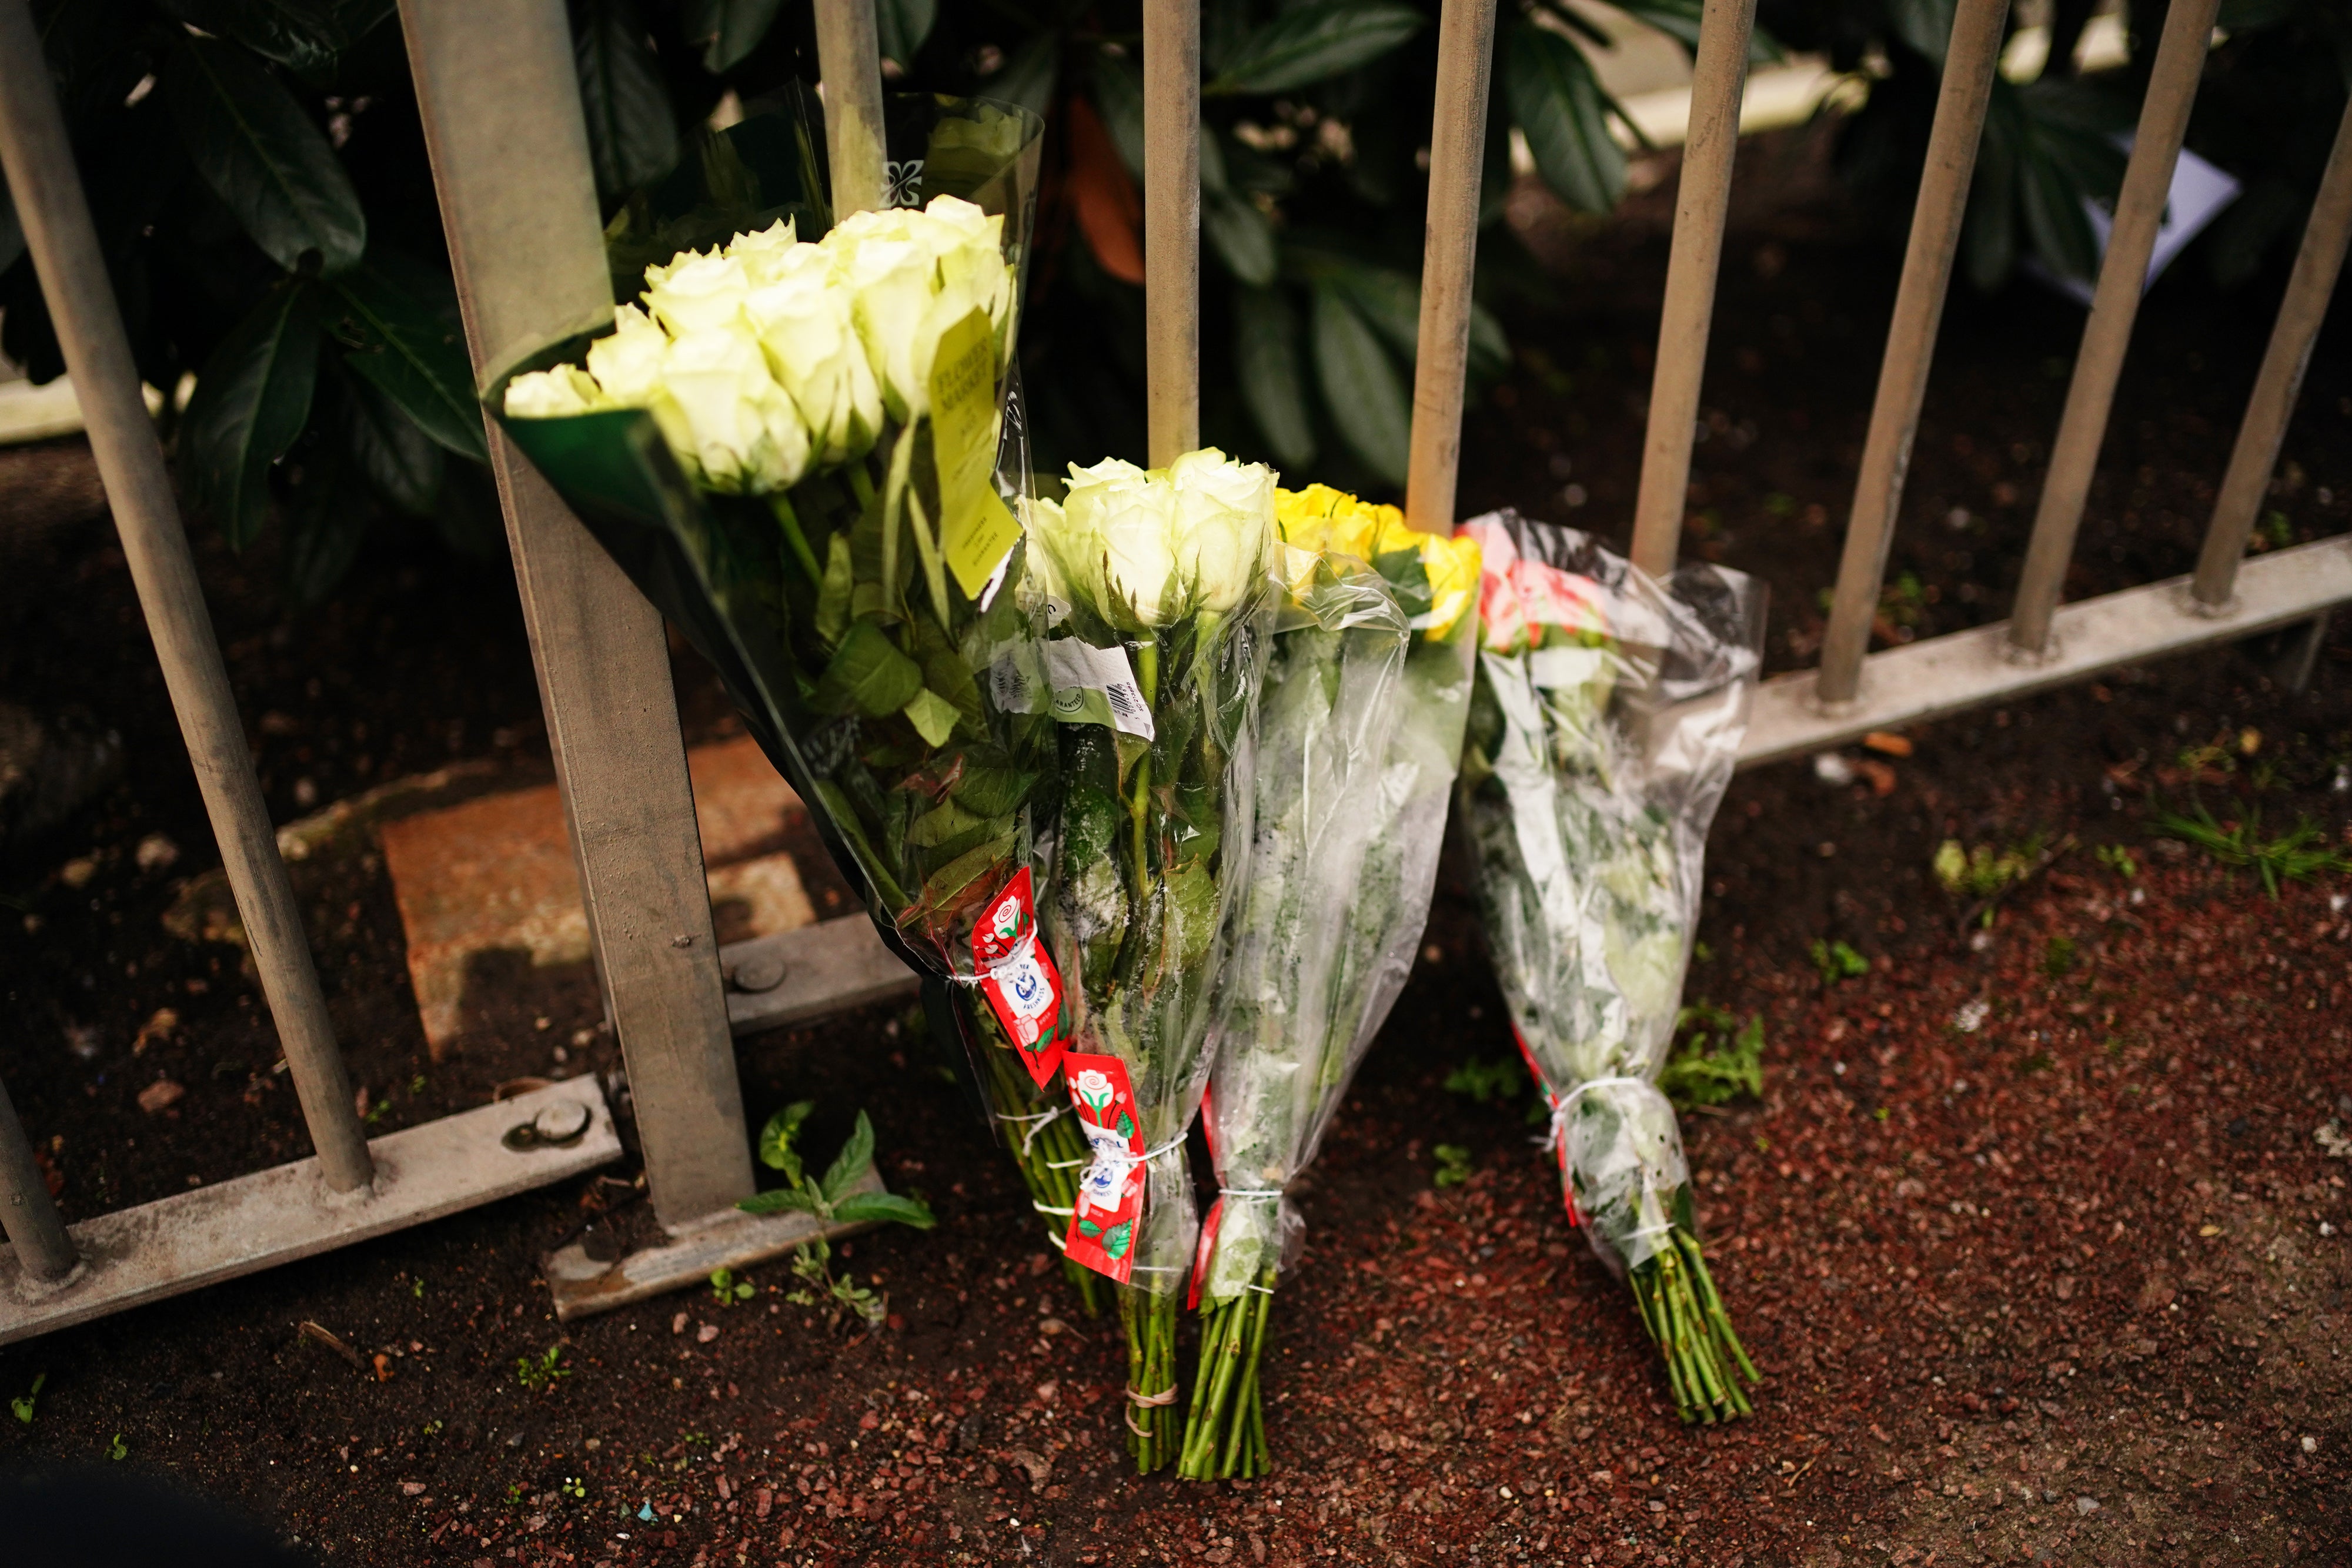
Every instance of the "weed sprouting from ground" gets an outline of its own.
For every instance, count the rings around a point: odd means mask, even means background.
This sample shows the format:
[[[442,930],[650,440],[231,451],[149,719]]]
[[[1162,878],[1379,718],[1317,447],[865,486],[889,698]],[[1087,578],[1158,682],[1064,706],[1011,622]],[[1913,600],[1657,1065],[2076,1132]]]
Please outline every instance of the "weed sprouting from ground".
[[[1657,1081],[1659,1089],[1680,1109],[1719,1105],[1742,1096],[1760,1096],[1762,1078],[1763,1020],[1761,1014],[1752,1015],[1742,1027],[1735,1014],[1703,1000],[1683,1009],[1676,1021],[1680,1036]]]
[[[2154,812],[2154,831],[2201,849],[2226,867],[2254,870],[2273,899],[2278,898],[2280,880],[2305,880],[2325,873],[2352,871],[2352,857],[2327,844],[2325,831],[2305,816],[2291,831],[2274,838],[2262,838],[2259,809],[2249,809],[2243,820],[2222,822],[2200,800],[2189,815],[2160,808]]]
[[[538,1355],[526,1354],[517,1359],[517,1381],[528,1391],[540,1392],[551,1387],[558,1381],[571,1375],[571,1369],[561,1364],[564,1348],[560,1343]]]
[[[1822,979],[1825,989],[1842,981],[1864,977],[1869,973],[1869,960],[1843,939],[1815,939],[1809,947],[1809,955]]]

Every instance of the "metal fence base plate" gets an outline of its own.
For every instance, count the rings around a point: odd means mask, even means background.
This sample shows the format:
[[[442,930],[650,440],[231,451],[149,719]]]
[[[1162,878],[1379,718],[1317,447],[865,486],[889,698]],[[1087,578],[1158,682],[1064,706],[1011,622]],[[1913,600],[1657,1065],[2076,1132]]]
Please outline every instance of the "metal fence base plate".
[[[2352,598],[2352,540],[2339,536],[2247,559],[2239,571],[2236,597],[2227,612],[2215,614],[2193,604],[2185,576],[2063,605],[2055,612],[2049,656],[2025,664],[2009,657],[2007,622],[1984,626],[1872,654],[1864,663],[1860,698],[1828,713],[1814,700],[1815,671],[1780,676],[1761,684],[1739,759],[1742,768],[1830,749],[1874,730],[1890,729],[2032,694],[2124,666],[2257,633],[2313,618]]]
[[[726,998],[731,1031],[740,1036],[768,1030],[880,1002],[912,998],[919,988],[919,977],[879,939],[868,916],[859,915],[833,919],[722,947],[719,957],[728,983]]]
[[[623,1151],[609,1111],[593,1078],[583,1076],[503,1102],[451,1115],[370,1141],[377,1177],[370,1189],[350,1194],[331,1193],[312,1157],[93,1218],[68,1228],[83,1265],[62,1287],[41,1289],[23,1275],[12,1248],[0,1244],[0,1345],[388,1233],[575,1176],[617,1158]],[[551,1107],[576,1105],[589,1113],[585,1133],[570,1145],[509,1148],[505,1136]]]
[[[869,1223],[822,1226],[811,1216],[796,1213],[759,1216],[730,1210],[675,1231],[670,1241],[607,1262],[590,1258],[583,1244],[575,1243],[545,1255],[543,1266],[559,1320],[567,1322],[636,1303],[667,1291],[701,1284],[718,1269],[739,1270],[780,1257],[821,1236],[829,1241],[875,1228]],[[869,1169],[866,1178],[854,1191],[885,1191],[879,1174]]]

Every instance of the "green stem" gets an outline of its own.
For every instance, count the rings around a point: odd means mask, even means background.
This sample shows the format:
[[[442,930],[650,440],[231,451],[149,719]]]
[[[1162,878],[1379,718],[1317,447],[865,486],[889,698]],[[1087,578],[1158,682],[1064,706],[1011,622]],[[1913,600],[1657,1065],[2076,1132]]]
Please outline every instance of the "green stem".
[[[1249,1334],[1241,1386],[1229,1423],[1230,1432],[1219,1474],[1227,1479],[1238,1474],[1245,1478],[1260,1472],[1263,1456],[1255,1451],[1250,1443],[1251,1428],[1250,1415],[1256,1406],[1258,1368],[1272,1314],[1274,1271],[1266,1270],[1260,1281],[1260,1289],[1245,1292],[1244,1301]]]
[[[882,588],[886,602],[895,607],[898,604],[898,528],[910,471],[915,429],[911,424],[904,429],[894,447],[886,483],[882,534]]]
[[[856,503],[861,512],[873,504],[875,494],[873,480],[867,470],[867,465],[872,459],[870,454],[848,465],[845,471]]]
[[[907,505],[912,515],[912,528],[931,601],[942,630],[952,633],[950,604],[948,597],[940,543],[934,538],[928,513],[921,501],[919,487],[909,486],[906,493]]]
[[[772,512],[780,525],[789,547],[813,586],[822,585],[824,574],[802,528],[795,510],[786,494],[778,491],[768,497]]]

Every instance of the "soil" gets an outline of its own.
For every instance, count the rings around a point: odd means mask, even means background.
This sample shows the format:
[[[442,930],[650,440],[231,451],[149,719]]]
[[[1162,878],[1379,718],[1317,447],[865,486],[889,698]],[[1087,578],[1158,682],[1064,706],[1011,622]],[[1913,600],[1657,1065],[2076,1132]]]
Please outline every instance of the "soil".
[[[2303,821],[2342,844],[2352,808],[2352,641],[2336,632],[2306,693],[2278,686],[2273,638],[1909,731],[1910,756],[1850,751],[1850,783],[1790,763],[1738,779],[1717,823],[1693,996],[1766,1020],[1765,1097],[1684,1118],[1718,1282],[1768,1381],[1752,1422],[1681,1428],[1624,1292],[1570,1231],[1517,1097],[1482,1103],[1442,1087],[1452,1069],[1513,1054],[1459,878],[1444,880],[1422,963],[1309,1179],[1310,1249],[1285,1287],[1265,1380],[1277,1474],[1257,1484],[1191,1487],[1124,1470],[1117,1330],[1078,1313],[1014,1178],[908,1019],[877,1010],[741,1043],[752,1117],[810,1097],[822,1155],[869,1109],[890,1184],[934,1205],[939,1228],[857,1238],[839,1263],[889,1293],[887,1325],[860,1334],[790,1304],[787,1267],[759,1268],[740,1306],[698,1292],[559,1328],[536,1275],[540,1252],[590,1220],[629,1245],[653,1235],[634,1166],[0,1352],[0,1386],[14,1399],[44,1377],[29,1422],[0,1422],[0,1465],[97,1460],[111,1448],[232,1502],[330,1561],[382,1563],[2263,1563],[2352,1559],[2352,1367],[2345,1364],[2352,1143],[2352,881],[2334,873],[2279,891],[2152,830],[2194,800],[2272,839]],[[300,1155],[306,1145],[265,1010],[235,948],[168,935],[165,911],[217,859],[84,450],[63,442],[1,454],[0,695],[119,729],[126,776],[62,831],[0,861],[0,987],[18,1024],[6,1082],[74,1218]],[[550,766],[511,584],[423,538],[377,540],[349,591],[308,617],[284,615],[267,549],[232,558],[199,529],[200,566],[273,810],[281,821],[451,762],[476,765],[467,789],[544,779]],[[1822,180],[1818,145],[1770,138],[1728,246],[1689,546],[1772,580],[1775,664],[1810,660],[1897,267]],[[1603,231],[1524,201],[1517,214],[1567,303],[1513,315],[1519,365],[1469,429],[1464,498],[1579,521],[1630,510],[1672,178]],[[2044,366],[2081,318],[2021,284],[1990,302],[1956,295],[1906,502],[1888,632],[1927,635],[2001,614],[2065,382]],[[363,831],[295,867],[337,1026],[380,1131],[480,1103],[504,1079],[620,1067],[586,972],[498,975],[459,1056],[432,1063],[415,1017],[390,889]],[[2070,593],[2186,570],[2277,294],[2212,297],[2186,267],[2151,293]],[[2332,334],[2313,364],[2276,502],[2296,537],[2339,532],[2352,497],[2352,357]],[[2037,871],[1988,912],[1937,887],[1927,868],[1944,839],[2021,854]],[[678,687],[693,739],[732,728],[708,674],[682,654]],[[384,1382],[296,1331],[306,1320],[388,1364]],[[1837,940],[1868,960],[1864,974],[1827,983],[1809,952]],[[1469,1151],[1468,1181],[1435,1188],[1439,1143]],[[517,1364],[554,1348],[561,1376],[532,1389]],[[137,1098],[161,1078],[185,1092],[152,1113]]]

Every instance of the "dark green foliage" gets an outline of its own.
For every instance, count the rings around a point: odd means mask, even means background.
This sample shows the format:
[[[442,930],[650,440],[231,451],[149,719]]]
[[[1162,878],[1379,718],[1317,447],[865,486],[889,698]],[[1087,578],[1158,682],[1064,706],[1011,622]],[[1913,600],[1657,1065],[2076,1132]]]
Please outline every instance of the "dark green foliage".
[[[1671,1054],[1657,1081],[1659,1089],[1680,1109],[1722,1104],[1738,1098],[1760,1097],[1762,1079],[1763,1021],[1760,1014],[1751,1016],[1742,1027],[1733,1013],[1702,1000],[1683,1009],[1677,1021],[1678,1036]]]

